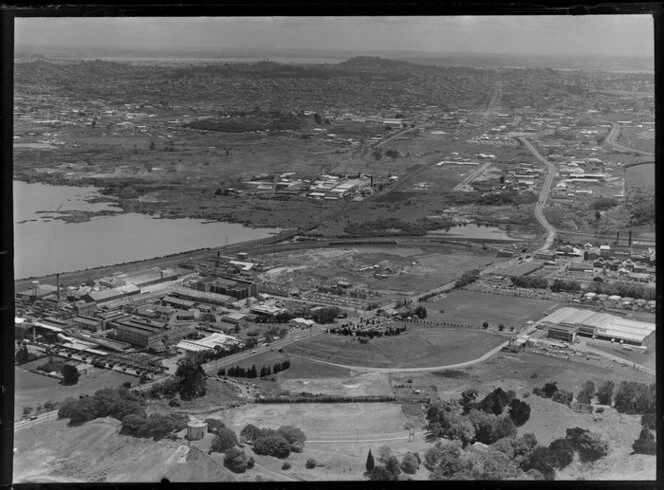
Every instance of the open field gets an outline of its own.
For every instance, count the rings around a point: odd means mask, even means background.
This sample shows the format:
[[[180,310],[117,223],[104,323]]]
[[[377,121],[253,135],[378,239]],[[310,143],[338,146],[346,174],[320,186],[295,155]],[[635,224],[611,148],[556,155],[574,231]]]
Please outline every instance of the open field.
[[[654,164],[645,164],[627,168],[625,171],[625,180],[627,191],[628,193],[639,187],[645,190],[652,191],[655,185],[654,174],[655,171]]]
[[[94,368],[90,368],[89,374],[81,375],[78,384],[71,386],[64,386],[60,384],[59,380],[42,375],[29,372],[28,370],[46,362],[44,358],[24,365],[15,367],[15,401],[14,408],[15,420],[21,419],[23,408],[28,406],[33,408],[48,401],[59,402],[70,396],[77,396],[83,394],[89,394],[103,388],[115,388],[128,381],[136,385],[137,377],[109,370]]]
[[[356,430],[365,435],[376,434],[407,433],[405,426],[409,420],[401,411],[401,406],[396,403],[312,403],[310,404],[252,404],[226,410],[210,415],[222,420],[225,424],[237,432],[250,423],[260,427],[277,428],[282,425],[294,425],[300,427],[310,440],[331,438],[346,435],[353,439],[357,436]]]
[[[351,337],[328,334],[300,342],[284,350],[294,355],[296,360],[300,356],[351,366],[360,366],[382,368],[402,368],[429,367],[466,362],[481,356],[504,341],[504,337],[480,331],[443,329],[439,328],[422,328],[410,326],[407,331],[398,336],[380,338],[371,340],[366,344],[359,343]]]
[[[439,301],[423,303],[428,311],[428,318],[436,322],[441,321],[479,326],[485,321],[489,322],[490,327],[497,327],[501,322],[509,329],[510,325],[518,329],[527,321],[540,319],[544,316],[544,312],[556,306],[558,303],[546,300],[530,299],[463,290],[454,290],[446,298]],[[445,313],[440,313],[441,309]]]
[[[164,477],[173,482],[208,481],[234,481],[232,474],[199,451],[192,450],[182,441],[140,439],[119,434],[120,422],[110,418],[93,420],[77,427],[69,427],[66,420],[59,420],[20,430],[15,435],[14,482],[33,482],[57,480],[87,482],[158,482]]]

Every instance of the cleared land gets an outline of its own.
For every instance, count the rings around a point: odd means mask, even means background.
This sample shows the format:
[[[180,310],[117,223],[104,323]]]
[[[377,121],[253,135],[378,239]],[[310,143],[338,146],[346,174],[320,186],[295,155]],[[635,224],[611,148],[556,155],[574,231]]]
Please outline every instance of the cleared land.
[[[431,320],[480,326],[486,321],[494,328],[503,323],[508,329],[511,325],[516,328],[520,327],[527,321],[543,318],[544,312],[559,304],[553,301],[497,295],[480,292],[463,290],[456,290],[440,301],[423,303],[428,311],[428,316]],[[440,313],[441,309],[445,313]]]
[[[314,249],[268,254],[261,257],[272,266],[282,268],[277,271],[270,271],[262,275],[266,280],[278,282],[302,289],[312,289],[321,284],[332,285],[341,280],[349,281],[355,285],[395,298],[407,292],[423,292],[450,281],[461,275],[466,270],[483,267],[488,263],[502,260],[481,252],[459,247],[442,245],[435,247],[369,247]],[[376,270],[383,272],[386,277],[380,280],[373,275]],[[378,264],[378,269],[368,269]],[[367,298],[371,301],[372,295]]]
[[[328,334],[305,340],[286,348],[286,352],[299,356],[327,361],[349,366],[358,366],[382,368],[404,368],[429,367],[466,362],[479,357],[506,340],[504,337],[480,331],[409,327],[408,331],[398,336],[380,338],[371,340],[366,344],[359,343],[351,337]]]
[[[76,385],[70,386],[64,386],[60,384],[59,380],[42,375],[29,372],[28,369],[33,369],[46,362],[45,358],[15,368],[15,393],[14,416],[16,421],[21,418],[24,406],[34,408],[48,401],[59,402],[70,396],[77,396],[83,394],[89,394],[103,388],[117,388],[127,381],[135,385],[138,379],[136,377],[104,369],[90,368],[89,374],[82,375]]]

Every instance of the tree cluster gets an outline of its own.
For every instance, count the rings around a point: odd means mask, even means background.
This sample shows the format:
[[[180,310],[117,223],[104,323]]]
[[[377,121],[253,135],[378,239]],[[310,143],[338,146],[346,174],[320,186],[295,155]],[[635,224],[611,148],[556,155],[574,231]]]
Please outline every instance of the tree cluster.
[[[475,281],[480,277],[480,273],[479,269],[472,269],[474,270],[467,271],[462,274],[460,278],[456,280],[455,287],[460,288],[465,286]]]
[[[598,294],[614,295],[639,299],[652,300],[656,299],[656,289],[644,284],[621,282],[615,282],[611,283],[594,281],[589,284],[589,291]]]
[[[226,427],[215,428],[215,436],[212,442],[210,450],[213,452],[225,453],[230,449],[238,445],[238,441],[237,436],[234,431]]]
[[[265,428],[260,428],[251,424],[247,424],[241,431],[240,436],[246,441],[253,444],[254,451],[258,454],[262,454],[269,455],[281,458],[285,458],[292,452],[300,453],[303,449],[306,441],[306,436],[300,428],[293,426],[281,426],[276,430]]]
[[[326,306],[316,310],[311,313],[312,319],[317,323],[322,324],[331,323],[340,315],[341,311],[338,307],[334,306]]]
[[[267,403],[271,404],[288,403],[356,403],[387,402],[395,401],[396,397],[392,395],[367,395],[349,396],[337,395],[309,394],[304,393],[297,395],[280,395],[268,397],[264,397],[256,399],[256,403]]]
[[[23,344],[15,353],[15,362],[19,365],[21,365],[36,359],[39,357],[37,354],[31,353],[28,350],[27,345]]]
[[[141,438],[152,438],[155,440],[159,440],[173,433],[185,429],[187,421],[186,416],[174,413],[166,414],[159,414],[155,413],[148,416],[138,413],[131,413],[122,418],[122,427],[119,433]]]
[[[112,417],[118,420],[122,420],[126,415],[133,414],[145,417],[145,411],[146,403],[144,399],[139,396],[135,395],[125,388],[112,389],[108,388],[99,390],[92,395],[81,396],[78,400],[72,397],[65,399],[62,403],[58,412],[58,418],[70,418],[70,423],[76,425],[98,418],[107,417]]]
[[[219,369],[218,374],[219,376],[240,377],[252,378],[268,376],[272,374],[276,374],[290,367],[290,361],[287,360],[280,363],[275,363],[272,367],[268,366],[262,366],[259,372],[254,364],[251,368],[246,369],[239,366],[232,367],[227,370],[223,368]]]
[[[230,470],[235,473],[244,473],[248,468],[253,467],[253,458],[248,458],[244,452],[237,448],[232,447],[225,451],[224,466]]]
[[[437,402],[430,405],[427,410],[427,440],[433,441],[442,438],[460,441],[463,447],[476,442],[489,444],[506,437],[515,437],[517,430],[517,426],[525,424],[530,416],[530,405],[516,398],[516,394],[512,391],[506,392],[499,387],[480,401],[476,401],[477,391],[473,389],[464,391],[460,400],[453,402]]]
[[[578,281],[570,280],[559,279],[555,279],[551,285],[550,288],[552,292],[569,291],[577,292],[581,290],[581,285]]]

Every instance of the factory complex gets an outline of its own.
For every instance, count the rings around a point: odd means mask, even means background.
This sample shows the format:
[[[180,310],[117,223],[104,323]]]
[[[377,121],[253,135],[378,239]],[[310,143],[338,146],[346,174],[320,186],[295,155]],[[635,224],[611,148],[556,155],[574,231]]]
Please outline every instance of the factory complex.
[[[547,330],[550,338],[573,342],[578,335],[638,346],[644,345],[655,333],[656,325],[653,323],[633,320],[607,313],[568,307],[564,307],[555,311],[539,321],[539,326]]]

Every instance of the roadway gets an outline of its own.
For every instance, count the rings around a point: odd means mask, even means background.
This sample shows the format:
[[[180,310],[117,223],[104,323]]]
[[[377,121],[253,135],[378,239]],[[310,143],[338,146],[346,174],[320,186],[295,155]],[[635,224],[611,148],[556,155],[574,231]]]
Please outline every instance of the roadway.
[[[543,157],[531,143],[524,137],[518,137],[522,143],[540,162],[544,163],[547,168],[547,174],[541,188],[539,197],[534,210],[535,217],[545,229],[547,233],[547,237],[543,245],[534,252],[541,252],[551,248],[556,236],[556,228],[548,222],[543,211],[549,196],[554,177],[556,172],[556,168],[554,164]]]
[[[380,368],[361,366],[352,366],[340,364],[292,354],[291,356],[329,365],[343,368],[358,372],[391,373],[433,372],[468,367],[483,362],[495,355],[508,345],[510,341],[505,341],[478,358],[468,361],[460,363],[428,367],[402,368]]]

